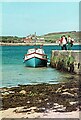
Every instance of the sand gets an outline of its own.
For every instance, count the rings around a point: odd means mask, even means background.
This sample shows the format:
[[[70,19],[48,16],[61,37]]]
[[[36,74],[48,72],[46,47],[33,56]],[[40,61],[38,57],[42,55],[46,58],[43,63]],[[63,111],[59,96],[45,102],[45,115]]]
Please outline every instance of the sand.
[[[23,107],[18,107],[16,108],[10,108],[6,110],[1,110],[0,112],[0,116],[1,120],[3,118],[79,118],[79,110],[70,112],[54,112],[51,110],[46,111],[48,112],[44,112],[40,113],[39,111],[39,113],[32,111],[28,113],[29,112],[18,113],[14,112],[14,110],[22,108]]]

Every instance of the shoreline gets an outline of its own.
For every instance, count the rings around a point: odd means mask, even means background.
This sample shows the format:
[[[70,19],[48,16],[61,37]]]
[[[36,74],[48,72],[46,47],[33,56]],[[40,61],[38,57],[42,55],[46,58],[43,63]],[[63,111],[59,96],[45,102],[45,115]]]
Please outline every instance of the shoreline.
[[[56,45],[59,45],[59,43],[35,43],[37,44],[33,43],[4,43],[0,42],[0,46],[27,46],[40,45],[49,46],[54,45],[52,46]],[[74,43],[74,45],[81,45],[81,43]]]
[[[73,119],[78,118],[79,120],[81,112],[81,111],[80,111],[76,110],[78,111],[66,112],[62,112],[64,113],[58,112],[54,112],[50,110],[47,110],[49,111],[42,113],[44,112],[41,113],[40,111],[39,113],[35,112],[32,110],[31,114],[29,111],[29,113],[23,112],[25,113],[17,113],[13,112],[16,110],[14,109],[21,109],[21,107],[17,107],[17,108],[10,108],[7,110],[0,111],[1,120],[3,118],[12,118],[10,119],[15,118],[13,119],[18,118],[27,118],[25,119],[30,118],[38,118],[36,119],[43,118],[60,118],[58,119],[63,118],[75,118]]]
[[[68,81],[63,83],[53,84],[47,84],[29,85],[20,85],[17,87],[5,88],[7,87],[1,88],[0,87],[2,102],[2,109],[0,110],[0,114],[2,114],[2,117],[9,118],[13,117],[22,118],[22,117],[25,118],[59,118],[59,114],[60,116],[60,118],[79,118],[79,113],[81,110],[81,105],[78,100],[79,88],[79,79],[80,81],[79,77],[81,76],[76,76],[72,75],[69,77],[67,77]]]

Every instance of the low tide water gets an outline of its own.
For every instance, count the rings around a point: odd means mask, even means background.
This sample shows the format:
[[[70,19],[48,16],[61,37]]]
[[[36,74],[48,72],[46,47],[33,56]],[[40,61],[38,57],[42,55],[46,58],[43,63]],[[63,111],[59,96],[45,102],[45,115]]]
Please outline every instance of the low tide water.
[[[0,87],[7,87],[18,86],[20,84],[22,85],[33,84],[50,83],[55,84],[59,82],[63,81],[68,74],[66,73],[61,72],[53,68],[49,67],[49,65],[46,67],[39,68],[35,68],[25,67],[24,63],[23,62],[23,58],[29,48],[33,48],[33,46],[3,46],[1,47],[0,45],[0,55],[2,58],[2,62],[0,62]],[[60,47],[58,46],[43,46],[44,49],[46,54],[47,54],[49,59],[50,59],[51,54],[51,50],[60,50]],[[77,50],[81,49],[81,46],[76,45],[71,49],[76,50]],[[37,47],[39,47],[38,45]]]

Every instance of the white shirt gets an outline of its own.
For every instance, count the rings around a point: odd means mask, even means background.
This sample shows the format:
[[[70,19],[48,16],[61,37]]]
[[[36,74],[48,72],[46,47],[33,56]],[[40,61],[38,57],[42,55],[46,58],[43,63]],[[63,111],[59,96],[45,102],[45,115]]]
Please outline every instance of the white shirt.
[[[62,43],[64,46],[67,42],[64,36],[63,38]]]
[[[68,42],[71,42],[72,38],[71,40],[71,37],[68,37]]]

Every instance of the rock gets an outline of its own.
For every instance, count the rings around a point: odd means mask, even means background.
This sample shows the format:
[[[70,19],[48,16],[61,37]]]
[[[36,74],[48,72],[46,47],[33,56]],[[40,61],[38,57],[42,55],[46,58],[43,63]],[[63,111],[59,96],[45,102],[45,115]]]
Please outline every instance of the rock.
[[[8,90],[6,89],[1,89],[0,87],[0,93],[8,92]]]
[[[64,108],[59,108],[55,111],[58,112],[65,112],[66,111],[66,107],[62,107]]]
[[[14,112],[19,113],[23,111],[23,108],[18,108],[13,111]]]
[[[18,74],[21,75],[23,74]]]
[[[32,107],[28,109],[34,110],[38,108],[36,107]]]
[[[55,106],[54,105],[54,109],[61,108],[63,108],[63,105],[59,105],[59,104]]]
[[[28,105],[30,102],[31,101],[27,101]]]
[[[31,112],[27,112],[27,114],[31,114]]]
[[[26,94],[26,91],[24,90],[22,90],[18,93],[22,94]]]
[[[70,97],[74,97],[74,94],[72,94],[68,92],[63,92],[62,95],[66,95],[67,96],[68,95]]]
[[[32,108],[31,113],[34,113],[36,111],[33,109]]]
[[[76,111],[77,109],[78,108],[74,105],[68,105],[70,106],[66,106],[66,111],[69,112]]]
[[[66,111],[66,107],[62,106],[64,105],[59,105],[58,103],[54,103],[54,105],[52,109],[53,112],[65,112]]]
[[[45,101],[48,101],[48,98],[46,98]]]
[[[72,79],[74,79],[74,76],[65,77],[69,80]]]
[[[74,95],[77,99],[78,98],[78,94],[76,93],[74,93]]]
[[[13,91],[9,91],[10,94],[16,93]]]
[[[3,93],[1,94],[3,95],[9,95],[9,92],[5,92]]]
[[[60,105],[58,103],[54,103],[55,107],[56,106]]]
[[[64,92],[69,91],[69,89],[63,89],[65,90],[61,90]]]
[[[46,113],[49,113],[49,109],[46,109]]]
[[[46,109],[44,108],[38,108],[37,107],[36,112],[45,112]]]
[[[47,103],[47,105],[50,105],[50,103]]]
[[[79,90],[79,88],[72,88],[69,90],[74,91]]]
[[[79,106],[79,110],[81,111],[81,106]]]
[[[58,88],[56,92],[56,93],[61,92],[61,88]]]
[[[28,108],[24,107],[25,108],[19,108],[14,111],[14,112],[18,113],[25,112],[29,113],[32,112],[36,112],[34,111],[38,108],[36,107],[32,107]]]
[[[43,100],[39,100],[39,103],[43,102],[41,101]]]
[[[62,91],[65,87],[65,85],[62,85],[62,87],[57,89],[56,93],[57,93],[60,92],[58,93],[62,92]]]
[[[74,101],[76,102],[70,102],[69,101],[70,105],[78,104],[78,101]]]

